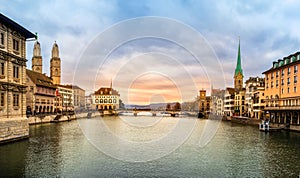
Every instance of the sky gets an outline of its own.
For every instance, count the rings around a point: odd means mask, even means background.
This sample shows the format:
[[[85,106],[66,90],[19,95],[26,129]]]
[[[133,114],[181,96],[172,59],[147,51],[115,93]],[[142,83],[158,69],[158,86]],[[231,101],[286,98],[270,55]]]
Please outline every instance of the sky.
[[[25,0],[1,0],[0,12],[34,33],[38,32],[38,39],[41,44],[43,60],[43,71],[49,75],[49,67],[52,44],[56,41],[59,47],[62,67],[62,83],[73,83],[85,89],[87,93],[94,91],[103,86],[109,86],[112,80],[114,88],[120,92],[122,100],[126,103],[144,104],[163,101],[170,102],[191,100],[196,96],[199,89],[205,89],[209,91],[211,87],[218,88],[233,87],[233,76],[237,57],[238,41],[240,37],[241,48],[242,66],[244,74],[244,82],[248,77],[261,76],[263,72],[271,67],[272,62],[299,51],[300,43],[300,15],[299,11],[300,1],[288,0],[284,1],[276,0],[271,2],[258,0],[248,1],[234,1],[230,0],[212,1],[186,0],[154,0],[144,1],[136,0],[120,1],[108,0],[90,0],[86,1],[80,0],[65,1],[55,0]],[[27,44],[27,68],[31,69],[31,61],[34,42],[30,41]]]

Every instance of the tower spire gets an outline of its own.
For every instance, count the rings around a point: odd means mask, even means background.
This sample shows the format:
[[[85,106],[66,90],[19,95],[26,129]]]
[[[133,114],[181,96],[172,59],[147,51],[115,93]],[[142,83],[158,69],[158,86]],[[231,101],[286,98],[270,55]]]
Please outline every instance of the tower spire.
[[[243,72],[241,64],[241,60],[240,47],[240,36],[239,38],[238,53],[237,59],[237,63],[235,71],[235,75],[238,75],[236,74],[241,73],[243,76]]]
[[[112,89],[112,80],[111,78],[110,88]]]
[[[241,60],[240,47],[240,36],[239,38],[238,53],[237,59],[237,63],[234,76],[234,88],[239,90],[243,88],[243,72],[241,64]]]

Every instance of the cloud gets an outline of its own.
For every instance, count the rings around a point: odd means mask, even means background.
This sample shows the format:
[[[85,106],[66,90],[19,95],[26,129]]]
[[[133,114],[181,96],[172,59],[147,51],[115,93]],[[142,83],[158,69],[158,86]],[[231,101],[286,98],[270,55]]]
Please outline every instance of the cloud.
[[[95,0],[87,2],[79,0],[73,1],[48,1],[44,0],[38,1],[30,0],[26,1],[5,1],[0,8],[1,12],[33,32],[38,32],[41,45],[45,72],[49,74],[49,63],[52,45],[55,39],[60,47],[60,56],[62,60],[62,82],[67,83],[73,82],[74,72],[78,72],[77,68],[83,68],[84,73],[88,75],[87,79],[81,81],[80,85],[87,90],[91,91],[101,85],[108,85],[115,71],[120,71],[120,67],[126,65],[126,61],[150,51],[175,56],[183,66],[173,63],[168,65],[161,61],[162,69],[156,68],[162,71],[173,72],[172,77],[182,80],[181,73],[174,74],[176,65],[188,71],[197,87],[209,89],[209,76],[215,75],[212,66],[219,65],[223,67],[223,77],[227,86],[232,86],[232,79],[237,57],[238,36],[241,36],[241,45],[242,63],[245,79],[251,76],[261,76],[262,72],[270,68],[273,61],[286,56],[299,50],[300,42],[300,34],[298,29],[300,28],[298,8],[300,1],[280,1],[264,2],[257,0],[247,2],[237,1],[196,1],[192,0],[184,1],[167,1],[152,0],[139,2],[135,1],[99,1]],[[212,64],[204,59],[209,59],[210,53],[204,54],[210,47],[204,47],[194,42],[199,36],[190,36],[174,26],[163,24],[139,24],[119,33],[113,33],[102,39],[107,49],[104,49],[100,46],[90,47],[105,30],[110,28],[114,23],[142,16],[160,16],[177,20],[198,31],[214,51],[220,62]],[[180,45],[166,39],[156,40],[158,39],[135,40],[115,50],[106,66],[102,66],[99,57],[103,57],[114,43],[129,35],[133,32],[138,36],[141,32],[137,30],[143,26],[147,27],[151,33],[165,32],[166,37],[175,37],[181,41]],[[33,42],[27,42],[27,65],[30,69],[33,46]],[[138,67],[129,66],[123,71],[125,76],[129,76]],[[94,75],[100,69],[104,72],[99,79]],[[193,55],[198,55],[200,62],[193,61]],[[81,61],[83,55],[86,61],[94,61],[91,63]],[[222,83],[222,79],[218,78],[214,80]],[[193,51],[196,54],[191,54],[189,50]],[[188,46],[188,50],[183,48]],[[225,86],[221,83],[220,87]]]

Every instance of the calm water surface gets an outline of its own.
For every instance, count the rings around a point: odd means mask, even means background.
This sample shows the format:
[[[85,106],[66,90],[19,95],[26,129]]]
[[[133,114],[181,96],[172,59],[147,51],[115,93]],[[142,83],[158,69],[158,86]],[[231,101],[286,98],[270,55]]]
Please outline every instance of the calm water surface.
[[[136,127],[133,125],[124,124],[121,119],[117,118],[107,117],[108,118],[88,119],[83,119],[79,121],[38,125],[30,126],[30,139],[0,146],[0,176],[50,177],[58,176],[69,177],[126,177],[130,176],[143,177],[233,177],[295,177],[299,176],[300,170],[300,133],[285,132],[271,133],[263,133],[259,132],[257,127],[238,125],[227,122],[221,122],[216,134],[210,142],[203,148],[199,146],[199,136],[202,132],[207,120],[196,120],[196,124],[193,131],[188,140],[183,143],[179,148],[162,158],[146,162],[128,162],[116,159],[103,153],[89,142],[83,133],[79,124],[81,122],[88,123],[98,121],[105,121],[107,127],[111,129],[115,134],[125,139],[136,141],[150,141],[168,133],[179,120],[195,121],[193,118],[165,118],[156,121],[153,117],[127,118],[133,119],[138,123],[147,123],[142,127]],[[147,130],[149,124],[157,125],[156,129]]]

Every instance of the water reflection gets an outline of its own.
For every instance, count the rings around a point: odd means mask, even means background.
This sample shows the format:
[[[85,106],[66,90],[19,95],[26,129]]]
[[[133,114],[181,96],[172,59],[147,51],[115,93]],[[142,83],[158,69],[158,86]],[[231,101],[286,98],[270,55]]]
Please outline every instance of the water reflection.
[[[237,125],[233,125],[229,122],[222,122],[216,134],[211,141],[204,147],[199,146],[199,136],[201,135],[207,121],[205,120],[196,120],[194,130],[188,139],[180,147],[169,154],[159,159],[147,162],[137,163],[120,161],[103,153],[93,146],[83,134],[79,125],[80,120],[70,122],[30,126],[30,139],[0,146],[0,176],[53,177],[59,176],[66,177],[93,177],[97,176],[110,177],[126,177],[130,176],[149,177],[167,177],[171,176],[182,177],[298,177],[300,168],[300,133],[285,132],[271,133],[265,133],[259,132],[257,127]],[[109,118],[101,118],[106,123],[108,128],[124,139],[129,139],[139,142],[150,139],[154,139],[166,134],[165,132],[157,133],[153,131],[165,128],[170,128],[178,121],[167,118],[153,125],[153,130],[142,131],[126,124],[122,120],[111,117]],[[85,122],[98,121],[95,119],[82,119],[81,121]],[[119,154],[128,154],[120,149]],[[102,142],[103,145],[108,144],[109,140]],[[141,123],[143,118],[137,118]],[[98,129],[103,132],[103,127]],[[187,117],[185,120],[192,119]]]

